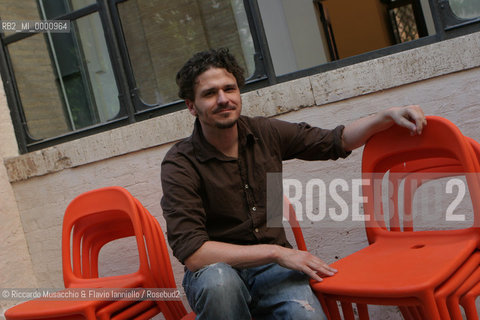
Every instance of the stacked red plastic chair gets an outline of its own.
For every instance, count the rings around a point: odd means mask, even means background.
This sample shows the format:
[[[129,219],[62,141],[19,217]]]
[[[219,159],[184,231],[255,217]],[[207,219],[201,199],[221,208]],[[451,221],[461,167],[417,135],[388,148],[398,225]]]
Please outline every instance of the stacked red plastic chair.
[[[372,137],[365,146],[362,162],[363,194],[366,200],[364,207],[366,233],[370,245],[334,263],[333,266],[339,270],[335,276],[327,278],[322,282],[312,282],[312,288],[318,297],[326,300],[327,310],[331,319],[340,319],[337,301],[341,302],[344,319],[354,319],[350,303],[357,303],[360,319],[368,319],[367,304],[400,306],[405,319],[455,319],[455,298],[467,303],[476,292],[475,281],[480,276],[477,271],[480,260],[479,248],[480,240],[480,199],[479,162],[471,140],[464,137],[456,126],[444,118],[429,116],[428,123],[421,136],[410,136],[407,130],[398,126],[394,126]],[[472,203],[472,225],[458,229],[415,231],[409,217],[404,217],[402,229],[397,210],[391,210],[385,215],[381,189],[395,186],[398,191],[399,180],[404,178],[415,179],[415,174],[423,175],[428,171],[430,180],[453,176],[463,175],[469,190]],[[402,178],[390,179],[391,184],[378,183],[396,171],[402,171]],[[393,197],[393,206],[398,206],[398,198]],[[412,198],[407,197],[405,202],[407,207]],[[416,190],[410,189],[406,194]]]
[[[62,236],[62,252],[63,274],[66,291],[82,288],[102,289],[109,288],[113,290],[151,288],[176,288],[172,270],[164,241],[164,251],[158,243],[163,239],[163,234],[155,218],[126,190],[120,187],[107,187],[83,193],[74,199],[67,208],[64,216]],[[132,301],[128,299],[118,300],[80,300],[76,301],[64,300],[50,300],[38,299],[25,302],[9,309],[5,313],[6,320],[28,319],[149,319],[161,312],[167,320],[176,320],[188,315],[181,301],[154,300]],[[137,246],[139,261],[139,270],[129,274],[99,277],[98,272],[98,256],[101,248],[112,241],[128,237],[134,237]]]

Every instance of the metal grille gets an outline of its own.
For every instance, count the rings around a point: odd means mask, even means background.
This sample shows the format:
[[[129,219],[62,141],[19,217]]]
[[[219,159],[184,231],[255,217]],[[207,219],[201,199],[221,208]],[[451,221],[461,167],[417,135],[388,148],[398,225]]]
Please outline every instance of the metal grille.
[[[389,11],[391,21],[393,28],[395,39],[397,43],[405,42],[417,39],[419,38],[419,33],[417,27],[413,8],[411,4],[409,4],[404,6],[393,8]]]

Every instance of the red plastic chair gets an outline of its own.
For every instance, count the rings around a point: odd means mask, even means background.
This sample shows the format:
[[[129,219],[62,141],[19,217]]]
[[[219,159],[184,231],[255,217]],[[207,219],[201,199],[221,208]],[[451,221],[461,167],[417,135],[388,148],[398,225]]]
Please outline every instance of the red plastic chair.
[[[139,209],[135,200],[128,191],[120,187],[109,187],[85,193],[73,201],[67,209],[67,213],[72,212],[69,220],[64,221],[64,233],[73,230],[73,243],[72,252],[74,264],[73,269],[69,267],[69,251],[65,249],[63,253],[64,269],[64,280],[67,287],[90,287],[95,286],[115,288],[134,288],[138,287],[153,288],[157,286],[153,278],[149,260],[149,255],[144,240],[150,232],[148,226],[143,225],[142,217],[145,213]],[[133,236],[136,241],[139,255],[139,268],[135,273],[105,277],[98,277],[98,255],[101,247],[112,240]],[[123,319],[131,318],[152,306],[158,312],[162,311],[167,319],[173,319],[164,301],[157,301],[158,309],[153,301],[142,301],[137,303],[127,300],[120,300],[110,304],[97,312],[97,318],[102,319],[109,319],[111,315],[115,314],[116,318]],[[81,242],[82,250],[86,254],[82,259],[79,255]],[[63,243],[63,248],[69,248],[67,243]],[[78,276],[82,267],[82,276]],[[122,206],[128,208],[122,210]],[[80,212],[76,218],[76,212]],[[97,204],[102,201],[102,205]]]
[[[82,194],[73,200],[67,208],[64,216],[62,236],[62,258],[64,282],[69,287],[93,287],[100,286],[103,282],[108,284],[112,281],[127,281],[131,287],[149,285],[153,284],[149,270],[149,265],[144,240],[144,232],[137,207],[133,197],[124,189],[120,187],[109,187],[90,191]],[[99,278],[89,278],[79,277],[74,270],[81,267],[78,263],[79,259],[75,259],[78,265],[72,266],[72,251],[80,253],[80,248],[77,241],[72,248],[70,242],[73,234],[75,240],[79,237],[75,233],[75,228],[87,228],[91,227],[94,233],[98,230],[98,223],[100,224],[118,220],[129,221],[133,229],[139,255],[139,269],[135,272],[131,274],[114,276]]]
[[[422,306],[423,315],[430,319],[439,319],[440,315],[435,299],[435,291],[461,267],[479,246],[479,234],[475,227],[479,225],[479,199],[473,195],[479,194],[480,187],[478,178],[473,175],[468,175],[467,180],[472,197],[475,218],[474,227],[460,230],[407,232],[391,232],[385,227],[382,207],[378,200],[378,184],[374,183],[378,173],[385,173],[395,165],[421,159],[454,158],[461,164],[465,172],[473,173],[479,172],[478,165],[473,160],[473,153],[458,129],[447,120],[437,117],[428,117],[428,125],[421,136],[409,136],[405,129],[395,126],[375,136],[365,146],[362,166],[363,178],[372,183],[364,186],[364,196],[368,197],[365,206],[365,215],[371,219],[366,222],[366,232],[371,245],[333,264],[339,271],[336,275],[319,283],[312,283],[312,287],[319,296],[325,296],[330,314],[332,318],[340,318],[335,300],[350,303],[354,302],[362,304],[390,304],[402,306]]]
[[[74,232],[74,242],[82,245],[82,256],[74,257],[73,261],[77,261],[77,269],[82,266],[81,275],[85,278],[98,278],[98,258],[100,250],[105,244],[113,240],[134,235],[131,223],[127,220],[121,219],[109,219],[104,215],[101,223],[97,223],[94,230],[91,228],[87,236],[83,236],[86,228],[77,228],[77,232]],[[162,232],[157,220],[149,213],[137,199],[134,199],[144,231],[145,241],[147,248],[150,267],[151,271],[156,283],[155,287],[160,288],[176,288],[176,286],[168,254],[168,251],[163,250],[161,243],[166,248],[165,241],[163,237]],[[154,301],[146,301],[134,303],[131,301],[121,301],[127,309],[115,315],[114,319],[131,319],[135,315],[143,311],[142,319],[160,313],[160,310]],[[180,319],[187,315],[187,313],[181,301],[160,301],[163,305],[164,315],[167,319]],[[96,314],[99,319],[107,319],[111,311],[107,306]],[[79,269],[76,273],[80,273]]]
[[[77,262],[77,268],[82,264],[82,277],[87,278],[98,278],[98,258],[100,250],[106,243],[119,238],[134,236],[134,231],[130,222],[117,216],[110,220],[107,215],[103,215],[101,223],[95,224],[94,228],[90,228],[87,236],[83,236],[85,228],[77,228],[78,232],[74,233],[74,242],[82,243],[82,253],[81,257],[73,257]],[[152,276],[156,281],[153,287],[166,288],[175,288],[175,284],[170,266],[160,268],[156,262],[159,256],[164,254],[159,252],[156,245],[159,240],[153,238],[158,237],[157,232],[152,226],[159,223],[141,204],[138,200],[132,197],[135,203],[143,230],[150,266],[149,266]],[[147,300],[134,303],[133,301],[120,301],[126,309],[116,314],[114,319],[130,319],[143,312],[145,316],[138,316],[138,318],[149,317],[162,311],[166,319],[178,319],[187,313],[180,301],[151,301]],[[114,311],[110,305],[97,313],[98,319],[109,319],[110,314]],[[161,274],[160,280],[170,270],[172,282],[167,285],[166,282],[158,281],[157,275]],[[171,309],[172,305],[176,308],[175,313]],[[158,308],[157,304],[161,304],[161,308]]]
[[[141,218],[134,199],[125,189],[118,187],[110,187],[87,192],[74,199],[67,208],[64,219],[62,238],[62,258],[65,284],[71,288],[152,288],[156,286],[151,274],[144,239],[144,233],[146,229],[141,223]],[[99,278],[83,277],[81,269],[81,258],[72,259],[72,251],[74,256],[81,252],[78,247],[70,248],[70,241],[73,230],[76,246],[82,242],[75,238],[75,232],[80,239],[97,234],[100,226],[105,227],[110,222],[109,228],[104,229],[104,234],[108,234],[107,230],[112,230],[122,225],[128,220],[130,221],[130,228],[136,240],[140,263],[139,270],[131,274]],[[47,318],[58,319],[79,317],[89,319],[106,318],[129,319],[134,318],[142,319],[142,313],[146,315],[151,316],[152,310],[145,314],[144,308],[138,308],[138,315],[132,312],[140,303],[129,301],[54,301],[32,300],[11,308],[5,313],[6,319],[30,319]],[[157,308],[154,312],[165,311],[166,318],[171,319],[168,308]],[[166,304],[162,301],[157,302],[159,307]],[[126,312],[130,313],[128,317],[121,315]],[[117,225],[111,221],[118,221]],[[84,270],[86,274],[91,271]],[[128,309],[124,308],[134,305]],[[124,231],[121,226],[120,230]]]
[[[421,160],[413,161],[407,164],[403,164],[393,167],[390,171],[389,179],[394,188],[393,195],[393,206],[389,209],[395,211],[390,218],[390,231],[401,231],[398,210],[398,191],[402,178],[404,181],[404,208],[403,231],[413,231],[412,205],[414,192],[418,188],[424,183],[430,179],[454,176],[462,172],[462,168],[456,160],[452,159],[439,159],[434,163],[426,162]],[[456,272],[454,276],[435,293],[437,304],[444,314],[450,312],[450,319],[455,319],[462,320],[462,315],[459,306],[461,304],[467,312],[467,319],[478,319],[478,313],[474,301],[478,294],[475,295],[476,284],[480,289],[480,271],[479,267],[478,254],[476,253],[465,262],[462,270]],[[465,137],[466,141],[470,144],[476,157],[478,163],[480,160],[480,144],[468,137]],[[419,319],[419,317],[409,314],[411,310],[402,309],[405,319]],[[470,298],[461,300],[464,295]],[[423,173],[419,176],[411,173]],[[418,309],[416,314],[420,314]],[[460,287],[457,286],[461,283]]]

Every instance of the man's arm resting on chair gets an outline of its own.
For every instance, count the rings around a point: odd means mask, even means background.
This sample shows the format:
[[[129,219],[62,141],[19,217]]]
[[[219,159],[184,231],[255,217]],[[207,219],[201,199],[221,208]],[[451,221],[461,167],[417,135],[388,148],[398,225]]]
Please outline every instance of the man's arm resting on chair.
[[[186,267],[191,271],[197,271],[203,267],[214,263],[221,262],[225,263],[237,268],[245,268],[258,266],[270,263],[276,263],[287,268],[303,272],[308,275],[313,279],[318,281],[322,280],[320,276],[330,276],[335,274],[336,270],[330,267],[323,261],[319,258],[305,251],[301,251],[270,244],[248,245],[238,245],[221,242],[211,241],[207,241],[197,250],[185,260]]]
[[[345,150],[350,151],[355,149],[365,144],[368,139],[373,135],[390,127],[395,123],[410,130],[411,134],[421,134],[423,128],[426,124],[425,116],[421,108],[415,104],[410,106],[402,107],[393,107],[379,112],[370,116],[359,119],[347,125],[343,132],[343,143]]]

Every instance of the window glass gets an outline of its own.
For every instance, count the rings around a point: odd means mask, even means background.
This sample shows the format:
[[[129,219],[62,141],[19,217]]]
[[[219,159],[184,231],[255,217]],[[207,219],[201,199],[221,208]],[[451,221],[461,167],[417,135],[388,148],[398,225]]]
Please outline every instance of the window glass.
[[[29,132],[31,136],[38,139],[62,134],[69,130],[69,126],[66,119],[62,105],[62,101],[58,91],[58,84],[55,74],[54,65],[51,60],[49,54],[48,44],[42,34],[36,34],[36,35],[9,45],[8,49],[11,59],[14,73]]]
[[[390,14],[391,24],[394,26],[393,29],[395,37],[395,41],[398,43],[414,40],[419,38],[417,27],[415,23],[415,18],[412,5],[408,3],[408,5],[400,7],[394,8],[389,12]]]
[[[27,21],[50,20],[57,17],[92,4],[96,3],[96,0],[24,0],[20,1],[16,0],[0,0],[0,16],[1,20],[12,21]],[[13,35],[15,31],[5,31],[5,36]]]
[[[14,0],[2,0],[0,3],[0,14],[2,20],[38,20],[41,18],[37,0],[26,0],[22,1]]]
[[[97,3],[96,2],[96,0],[70,0],[72,10],[75,10],[80,9],[89,5]],[[57,1],[55,0],[49,0],[52,1]]]
[[[118,93],[98,13],[72,21],[70,33],[54,33],[38,34],[10,44],[8,48],[17,85],[30,136],[35,139],[53,137],[72,130],[76,130],[113,119],[120,112]]]
[[[28,1],[8,0],[2,0],[0,3],[0,16],[1,20],[6,21],[10,21],[41,20],[40,12],[37,5],[37,1],[33,0]],[[5,31],[3,35],[7,36],[11,35],[15,33],[15,31]]]
[[[118,4],[119,13],[130,60],[139,94],[144,103],[150,105],[164,104],[178,100],[175,78],[176,73],[183,64],[193,53],[211,48],[228,47],[237,58],[240,64],[246,69],[247,77],[254,73],[253,51],[253,44],[242,0],[190,0],[172,1],[130,0]]]
[[[465,19],[480,17],[480,1],[478,0],[449,0],[449,3],[452,10],[455,15],[460,18]]]
[[[75,10],[80,9],[89,5],[96,3],[96,0],[38,0],[33,2],[38,3],[39,10],[41,11],[44,19],[52,19],[61,15],[69,13]]]
[[[119,114],[120,110],[118,95],[118,91],[108,51],[100,18],[98,14],[92,14],[77,20],[77,30],[80,40],[79,44],[80,53],[83,54],[84,66],[84,72],[91,87],[90,92],[92,103],[97,114],[97,122],[105,122],[113,119]]]

